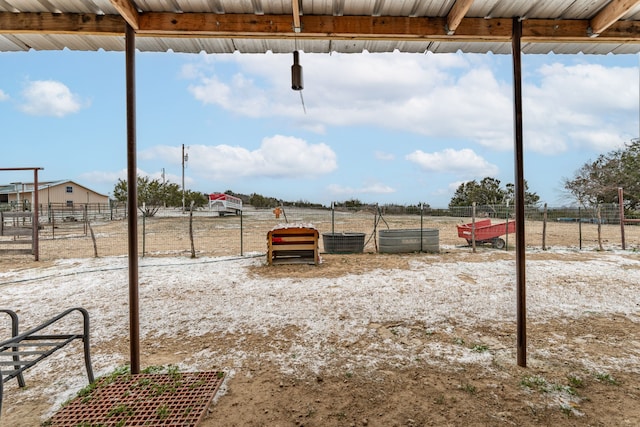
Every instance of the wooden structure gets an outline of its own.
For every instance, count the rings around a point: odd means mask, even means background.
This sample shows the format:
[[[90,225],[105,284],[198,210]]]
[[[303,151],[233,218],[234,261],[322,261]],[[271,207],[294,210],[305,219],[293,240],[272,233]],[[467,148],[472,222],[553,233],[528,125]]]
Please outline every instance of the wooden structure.
[[[268,232],[267,237],[268,244],[267,259],[269,265],[278,264],[319,264],[319,257],[318,242],[319,234],[318,230],[311,226],[286,225],[288,226],[274,228]]]

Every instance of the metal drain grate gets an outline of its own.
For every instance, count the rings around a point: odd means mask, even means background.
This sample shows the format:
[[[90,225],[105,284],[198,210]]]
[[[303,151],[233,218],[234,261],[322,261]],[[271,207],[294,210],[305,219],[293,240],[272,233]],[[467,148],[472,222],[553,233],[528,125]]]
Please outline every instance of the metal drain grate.
[[[224,372],[195,372],[187,373],[122,375],[115,378],[99,380],[89,393],[75,398],[54,415],[44,426],[58,427],[69,426],[187,426],[195,427],[202,419],[204,414],[223,381]]]

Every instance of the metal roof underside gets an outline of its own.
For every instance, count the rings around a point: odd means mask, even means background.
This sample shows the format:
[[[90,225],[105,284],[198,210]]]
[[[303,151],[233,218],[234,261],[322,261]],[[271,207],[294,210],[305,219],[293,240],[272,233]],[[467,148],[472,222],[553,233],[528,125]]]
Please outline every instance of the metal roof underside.
[[[288,53],[297,49],[308,53],[404,52],[419,53],[466,52],[507,54],[511,52],[511,30],[514,16],[522,19],[522,52],[540,54],[552,53],[561,54],[631,54],[640,52],[640,0],[276,0],[0,0],[0,51],[56,50],[121,51],[125,49],[125,27],[127,23],[136,31],[136,47],[139,51],[200,53]]]

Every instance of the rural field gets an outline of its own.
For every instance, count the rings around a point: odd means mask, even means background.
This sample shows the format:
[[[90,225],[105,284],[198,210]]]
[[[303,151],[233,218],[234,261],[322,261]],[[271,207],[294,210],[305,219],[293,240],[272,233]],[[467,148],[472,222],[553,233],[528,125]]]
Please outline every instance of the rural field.
[[[283,215],[276,219],[270,208],[266,210],[246,209],[242,217],[234,216],[217,217],[204,210],[195,212],[192,217],[177,210],[167,209],[150,218],[138,218],[138,249],[141,256],[161,257],[166,256],[191,256],[192,252],[197,256],[234,256],[267,252],[267,232],[280,224],[298,224],[311,225],[320,231],[320,251],[324,250],[322,234],[333,232],[338,233],[349,232],[366,233],[365,252],[377,252],[380,231],[390,229],[429,229],[438,231],[440,244],[447,246],[466,246],[466,241],[458,236],[456,225],[471,222],[472,218],[410,215],[380,215],[375,210],[352,211],[347,212],[287,207]],[[63,221],[46,222],[46,217],[41,219],[40,261],[48,261],[64,258],[81,258],[128,255],[126,219],[108,221],[109,211],[90,219],[89,225],[81,220],[71,222]],[[527,220],[525,226],[526,246],[531,249],[556,248],[595,249],[612,250],[621,249],[621,230],[618,224],[608,222],[601,225],[599,242],[597,224],[585,223],[549,221],[546,225],[540,220]],[[625,230],[625,249],[640,249],[640,225],[626,225]],[[515,234],[503,236],[510,249],[514,248]],[[491,218],[494,223],[504,223],[504,219]],[[5,247],[0,239],[0,250]],[[478,221],[485,219],[479,216]]]
[[[578,249],[576,224],[554,224],[547,229],[549,250],[541,250],[541,224],[527,222],[527,368],[516,364],[515,259],[511,234],[508,252],[480,245],[475,253],[456,234],[457,219],[428,218],[424,226],[440,229],[440,253],[377,254],[371,238],[362,254],[323,254],[320,266],[302,264],[267,266],[265,233],[277,224],[273,216],[264,215],[243,225],[259,238],[248,242],[242,257],[236,249],[218,254],[239,232],[232,217],[209,222],[217,232],[196,232],[197,258],[190,258],[189,245],[177,246],[171,218],[158,218],[148,242],[149,256],[140,259],[141,366],[176,365],[183,371],[225,371],[226,378],[200,426],[455,426],[540,425],[597,426],[640,425],[640,264],[638,227],[628,227],[626,251],[620,249],[618,225],[603,225],[604,250],[598,250],[594,223],[582,228],[583,250]],[[22,331],[69,307],[84,307],[90,312],[93,367],[98,377],[129,363],[127,258],[120,251],[123,221],[92,225],[99,245],[97,258],[86,252],[84,236],[43,241],[40,263],[27,255],[5,255],[0,260],[1,305],[19,312]],[[25,373],[26,389],[19,389],[15,380],[6,384],[0,426],[39,426],[87,384],[80,345],[74,344]],[[336,230],[372,233],[373,215],[336,221]],[[330,220],[291,215],[289,222],[314,223],[322,233],[332,230]],[[416,228],[416,218],[386,217],[390,228]],[[8,332],[8,320],[0,318],[0,327]]]

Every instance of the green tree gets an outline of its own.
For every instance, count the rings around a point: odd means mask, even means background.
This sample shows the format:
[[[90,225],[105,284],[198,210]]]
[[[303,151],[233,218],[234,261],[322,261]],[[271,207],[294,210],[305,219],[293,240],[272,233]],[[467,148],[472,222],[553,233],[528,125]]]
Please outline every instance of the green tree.
[[[249,204],[257,208],[266,208],[275,207],[281,205],[281,202],[276,199],[272,197],[266,197],[256,193],[252,193],[248,201]]]
[[[182,190],[180,186],[175,183],[167,182],[163,185],[165,185],[165,198],[164,202],[166,206],[173,207],[182,207]]]
[[[173,187],[168,183],[163,183],[156,179],[152,180],[148,177],[137,176],[137,191],[138,199],[137,208],[147,217],[153,216],[157,213],[158,209],[168,203],[170,199],[170,194],[169,190]],[[114,188],[114,198],[119,201],[126,202],[128,197],[128,188],[127,181],[119,179]]]
[[[508,203],[513,205],[515,188],[514,184],[507,184],[506,188],[502,188],[500,180],[489,177],[485,177],[479,182],[474,180],[462,183],[456,190],[449,204],[449,208],[471,206],[474,202],[478,205],[500,205]],[[525,179],[524,183],[525,191],[525,205],[534,205],[538,203],[540,198],[536,193],[528,192],[528,185]]]
[[[187,190],[185,193],[185,207],[190,207],[192,202],[194,203],[194,208],[201,208],[207,205],[209,201],[208,199],[208,195],[198,192]]]
[[[537,205],[540,201],[540,197],[535,193],[528,191],[528,184],[526,180],[524,180],[524,205],[529,206]],[[515,185],[511,183],[507,183],[506,188],[505,201],[508,201],[509,205],[512,206],[515,204]]]
[[[479,182],[475,180],[462,183],[456,190],[449,204],[449,207],[464,206],[471,206],[474,202],[478,205],[498,205],[503,203],[506,195],[506,191],[500,187],[500,181],[494,178],[486,177]]]
[[[625,144],[625,147],[602,154],[593,162],[588,162],[575,172],[573,178],[564,180],[564,187],[582,206],[593,207],[601,203],[618,203],[618,188],[623,187],[625,196],[624,205],[627,210],[640,210],[640,139],[635,139]]]
[[[363,204],[359,199],[349,199],[344,202],[345,207],[349,209],[350,208],[360,208],[364,205]]]

